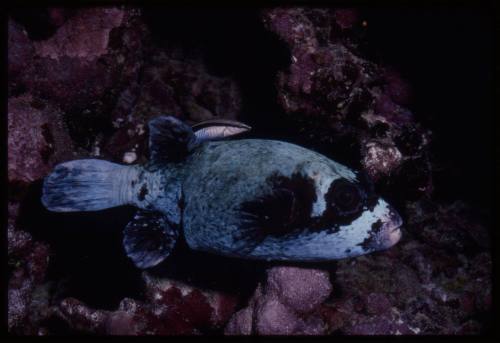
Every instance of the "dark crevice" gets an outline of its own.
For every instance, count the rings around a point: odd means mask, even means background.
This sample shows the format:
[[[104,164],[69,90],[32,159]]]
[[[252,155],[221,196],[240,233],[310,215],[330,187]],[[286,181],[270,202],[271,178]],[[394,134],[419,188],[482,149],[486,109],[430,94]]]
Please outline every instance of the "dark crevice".
[[[56,32],[57,28],[54,24],[50,22],[50,16],[48,8],[23,8],[21,9],[17,9],[10,12],[10,17],[14,20],[23,25],[25,28],[29,38],[35,41],[48,39]]]
[[[243,103],[241,119],[253,127],[252,137],[283,138],[290,136],[285,115],[277,102],[275,83],[278,71],[287,70],[290,62],[290,53],[285,43],[272,33],[265,29],[260,18],[260,9],[216,9],[146,8],[143,13],[150,28],[154,44],[165,47],[182,47],[187,54],[200,56],[209,72],[214,75],[224,77],[231,77],[239,84],[242,94]]]
[[[433,196],[437,201],[453,201],[459,198],[475,203],[478,208],[490,206],[491,202],[490,194],[493,165],[492,152],[493,142],[492,89],[493,62],[492,15],[485,8],[471,4],[465,8],[455,8],[447,6],[442,8],[364,8],[362,18],[368,22],[363,53],[368,59],[396,70],[408,80],[414,94],[409,107],[418,122],[433,132],[431,137],[433,162],[437,168],[433,175],[435,188]]]
[[[57,213],[48,211],[41,203],[41,181],[31,185],[21,205],[18,224],[20,228],[32,234],[35,239],[50,244],[51,253],[47,279],[61,281],[57,296],[60,301],[66,297],[75,297],[92,307],[113,310],[117,308],[120,301],[125,297],[142,299],[143,283],[139,271],[126,256],[122,247],[122,230],[134,214],[135,209],[131,207],[122,207],[96,212]]]

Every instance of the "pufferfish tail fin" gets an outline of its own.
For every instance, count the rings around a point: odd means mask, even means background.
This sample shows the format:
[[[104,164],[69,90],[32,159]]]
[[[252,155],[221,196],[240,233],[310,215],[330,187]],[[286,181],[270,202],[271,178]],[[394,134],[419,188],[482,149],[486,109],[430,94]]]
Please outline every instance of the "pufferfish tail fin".
[[[50,211],[63,212],[86,211],[95,211],[118,206],[128,203],[127,187],[121,187],[135,168],[128,166],[124,166],[106,161],[94,159],[85,159],[66,162],[57,165],[51,174],[44,179],[42,199],[41,200],[44,206]]]

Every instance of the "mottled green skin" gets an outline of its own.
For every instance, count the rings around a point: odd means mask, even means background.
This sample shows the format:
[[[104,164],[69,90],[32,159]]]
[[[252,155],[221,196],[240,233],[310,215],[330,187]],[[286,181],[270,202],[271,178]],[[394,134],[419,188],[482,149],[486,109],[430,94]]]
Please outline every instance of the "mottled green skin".
[[[257,250],[247,251],[245,246],[249,243],[240,237],[245,236],[241,231],[241,214],[238,207],[244,202],[252,200],[271,191],[268,179],[273,173],[288,177],[295,173],[300,173],[314,179],[318,194],[322,201],[322,195],[334,179],[341,177],[354,180],[356,175],[347,168],[313,151],[285,142],[269,140],[249,139],[243,140],[212,142],[206,143],[194,150],[184,163],[185,177],[182,183],[182,190],[185,207],[183,213],[183,229],[186,240],[191,248],[242,257],[290,259],[294,259],[296,252],[293,244],[300,244],[300,240],[294,239],[287,243],[274,241],[264,242]],[[290,247],[290,253],[286,252],[285,246]]]

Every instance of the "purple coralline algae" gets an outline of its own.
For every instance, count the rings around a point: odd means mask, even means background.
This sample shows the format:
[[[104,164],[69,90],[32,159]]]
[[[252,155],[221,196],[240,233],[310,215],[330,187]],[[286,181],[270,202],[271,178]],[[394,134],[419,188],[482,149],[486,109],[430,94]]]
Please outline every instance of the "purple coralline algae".
[[[320,270],[292,267],[273,267],[267,270],[267,281],[263,284],[259,284],[255,293],[249,302],[248,306],[237,312],[231,319],[224,330],[227,335],[248,335],[252,334],[267,335],[317,335],[326,333],[326,325],[321,317],[320,306],[328,297],[332,291],[332,286],[330,282],[328,272]]]

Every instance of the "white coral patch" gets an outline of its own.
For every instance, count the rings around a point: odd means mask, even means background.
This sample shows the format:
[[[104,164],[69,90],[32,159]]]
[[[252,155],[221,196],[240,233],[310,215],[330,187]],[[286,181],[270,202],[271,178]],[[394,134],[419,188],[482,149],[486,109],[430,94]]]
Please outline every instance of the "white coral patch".
[[[390,172],[394,168],[401,163],[403,157],[400,151],[394,145],[390,144],[384,144],[375,141],[371,141],[366,144],[364,150],[363,164],[365,168],[369,170],[371,175],[386,174]]]
[[[126,152],[123,157],[123,162],[126,163],[130,164],[137,160],[137,154],[134,152]]]

